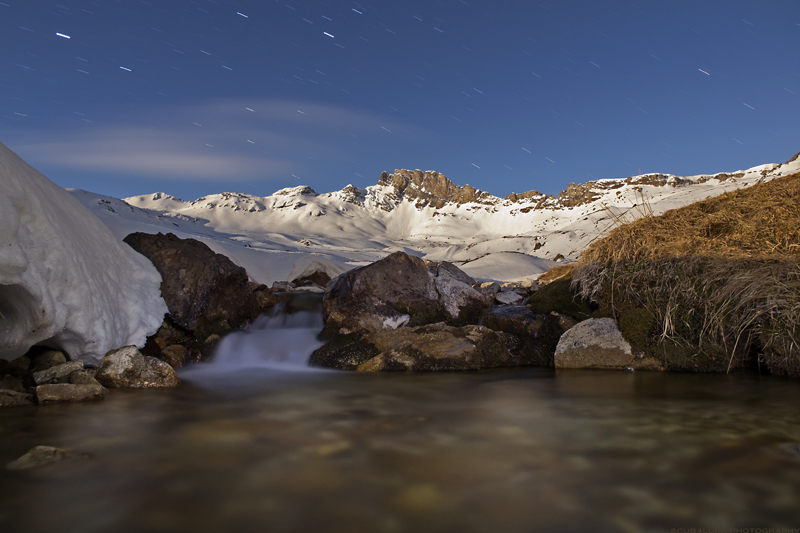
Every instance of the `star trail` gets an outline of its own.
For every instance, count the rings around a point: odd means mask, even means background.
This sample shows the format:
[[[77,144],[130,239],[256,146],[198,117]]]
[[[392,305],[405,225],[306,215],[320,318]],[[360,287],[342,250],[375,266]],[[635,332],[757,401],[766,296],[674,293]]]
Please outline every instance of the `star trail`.
[[[121,197],[160,190],[187,199],[228,190],[264,195],[299,181],[325,193],[352,184],[371,186],[383,170],[414,168],[440,171],[457,183],[471,185],[501,196],[533,189],[555,194],[569,183],[655,171],[681,175],[736,170],[768,162],[783,162],[800,149],[796,124],[800,121],[800,5],[791,1],[662,2],[651,0],[573,0],[536,2],[472,0],[279,1],[175,0],[154,3],[141,0],[10,0],[0,3],[0,140],[58,184]]]

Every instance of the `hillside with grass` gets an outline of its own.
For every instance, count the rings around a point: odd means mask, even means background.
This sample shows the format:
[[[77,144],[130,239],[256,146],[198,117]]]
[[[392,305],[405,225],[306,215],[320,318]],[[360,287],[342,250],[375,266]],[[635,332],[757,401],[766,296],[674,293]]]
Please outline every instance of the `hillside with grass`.
[[[599,303],[601,313],[616,317],[625,337],[635,348],[659,359],[667,369],[690,371],[728,371],[735,368],[756,367],[777,374],[800,377],[800,172],[666,212],[658,217],[645,217],[620,226],[585,250],[575,268],[573,285],[582,296]]]

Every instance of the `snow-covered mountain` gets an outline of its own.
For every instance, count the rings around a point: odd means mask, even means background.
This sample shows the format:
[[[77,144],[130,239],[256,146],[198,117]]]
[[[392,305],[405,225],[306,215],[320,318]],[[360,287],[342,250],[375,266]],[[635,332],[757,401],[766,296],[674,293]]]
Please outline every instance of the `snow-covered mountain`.
[[[132,231],[173,232],[179,236],[196,238],[245,267],[255,281],[267,284],[302,276],[306,270],[323,266],[334,274],[381,258],[398,249],[427,259],[452,261],[476,279],[509,281],[537,275],[561,260],[574,261],[585,247],[621,222],[649,214],[656,214],[729,191],[800,171],[800,161],[797,157],[788,163],[763,165],[742,171],[685,177],[651,173],[622,179],[604,179],[577,185],[572,184],[556,197],[532,191],[500,198],[468,186],[459,187],[438,172],[397,170],[392,175],[384,171],[377,184],[363,188],[350,185],[339,191],[320,194],[305,186],[282,189],[267,197],[230,193],[211,195],[189,202],[158,193],[119,200],[78,190],[69,191],[103,220],[120,239]]]

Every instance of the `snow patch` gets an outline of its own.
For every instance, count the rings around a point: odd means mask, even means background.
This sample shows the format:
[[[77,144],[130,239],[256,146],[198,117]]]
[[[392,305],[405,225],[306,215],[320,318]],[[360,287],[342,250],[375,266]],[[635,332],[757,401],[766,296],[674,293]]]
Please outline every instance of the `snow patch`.
[[[147,336],[154,333],[161,324],[167,307],[160,295],[161,276],[148,260],[117,239],[101,221],[70,194],[47,179],[0,143],[0,293],[0,358],[13,359],[25,353],[34,345],[42,345],[63,350],[73,359],[96,363],[109,350],[127,345],[143,346]]]

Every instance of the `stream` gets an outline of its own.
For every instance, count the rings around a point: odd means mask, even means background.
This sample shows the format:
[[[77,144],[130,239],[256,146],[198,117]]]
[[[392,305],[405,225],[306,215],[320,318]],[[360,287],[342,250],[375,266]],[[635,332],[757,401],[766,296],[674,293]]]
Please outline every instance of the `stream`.
[[[36,445],[57,446],[86,456],[26,471],[0,470],[0,532],[205,532],[513,532],[618,531],[633,532],[726,531],[744,528],[800,528],[800,387],[797,381],[748,373],[724,375],[597,371],[559,371],[532,368],[438,374],[388,373],[365,374],[311,369],[305,365],[322,322],[312,298],[283,315],[264,317],[248,331],[225,337],[212,361],[180,370],[183,386],[173,390],[112,391],[103,401],[0,410],[0,463],[5,465]]]

